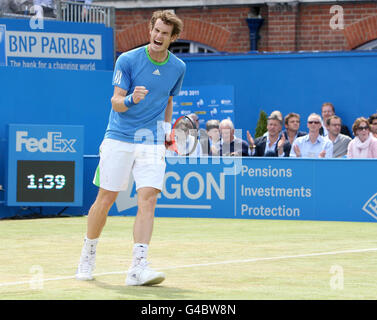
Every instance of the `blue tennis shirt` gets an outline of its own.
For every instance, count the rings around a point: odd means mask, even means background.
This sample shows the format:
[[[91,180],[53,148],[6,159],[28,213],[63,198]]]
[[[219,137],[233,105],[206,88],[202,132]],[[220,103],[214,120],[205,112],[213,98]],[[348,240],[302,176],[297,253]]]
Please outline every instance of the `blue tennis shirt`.
[[[105,137],[132,143],[148,143],[146,144],[164,143],[165,137],[163,127],[165,112],[169,97],[178,95],[181,89],[186,68],[185,63],[169,51],[166,60],[160,63],[152,60],[148,52],[147,45],[121,54],[117,60],[113,75],[113,85],[121,88],[127,91],[127,94],[131,94],[136,86],[143,86],[149,91],[145,98],[124,112],[116,112],[112,108],[109,117],[109,122],[106,130]]]

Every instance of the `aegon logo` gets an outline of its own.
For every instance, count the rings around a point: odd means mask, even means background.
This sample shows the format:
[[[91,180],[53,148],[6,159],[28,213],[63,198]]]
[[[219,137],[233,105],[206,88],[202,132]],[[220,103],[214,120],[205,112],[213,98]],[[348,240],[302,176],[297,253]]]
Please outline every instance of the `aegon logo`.
[[[205,195],[205,200],[213,200],[216,194],[220,200],[225,200],[225,174],[220,172],[218,180],[217,182],[212,173],[206,172],[204,176],[197,172],[192,171],[184,175],[182,179],[179,173],[171,171],[166,173],[162,192],[157,196],[162,200],[162,204],[159,200],[155,208],[176,209],[180,209],[184,208],[189,209],[211,209],[211,205],[206,204],[197,204],[197,202],[193,202],[188,204],[182,204],[179,200],[184,199],[197,200]],[[127,190],[120,192],[116,200],[116,205],[119,213],[120,212],[137,206],[137,194],[132,194],[134,183],[133,179],[130,179]],[[167,203],[166,199],[173,200],[178,200],[171,203]]]
[[[165,185],[162,191],[163,196],[168,199],[182,199],[182,191],[185,196],[189,199],[194,200],[199,199],[206,192],[206,199],[211,200],[212,198],[212,191],[213,189],[221,200],[225,199],[225,184],[224,173],[220,173],[220,180],[218,184],[215,179],[211,173],[207,172],[204,180],[202,175],[197,172],[192,171],[186,174],[183,179],[182,184],[176,182],[180,182],[181,178],[176,172],[167,172],[165,176]],[[194,190],[190,190],[188,184],[192,180],[196,183],[198,187]],[[166,189],[166,185],[169,185],[174,192],[170,192]],[[177,183],[172,183],[168,184],[167,181],[172,179]]]
[[[39,139],[31,137],[29,139],[27,131],[16,131],[16,151],[21,153],[24,145],[27,151],[30,152],[66,152],[77,152],[73,146],[77,139],[61,139],[62,133],[60,132],[47,132],[47,138],[43,138]]]
[[[377,193],[376,193],[365,203],[362,209],[371,216],[375,219],[377,220]]]

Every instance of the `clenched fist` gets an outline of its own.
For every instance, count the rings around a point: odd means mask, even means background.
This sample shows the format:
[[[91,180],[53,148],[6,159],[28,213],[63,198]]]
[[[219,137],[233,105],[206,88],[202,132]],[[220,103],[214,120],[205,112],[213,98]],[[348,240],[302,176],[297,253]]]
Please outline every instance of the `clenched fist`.
[[[149,91],[143,86],[136,86],[134,90],[132,95],[133,101],[136,105],[137,104],[142,100],[143,100],[148,93]]]

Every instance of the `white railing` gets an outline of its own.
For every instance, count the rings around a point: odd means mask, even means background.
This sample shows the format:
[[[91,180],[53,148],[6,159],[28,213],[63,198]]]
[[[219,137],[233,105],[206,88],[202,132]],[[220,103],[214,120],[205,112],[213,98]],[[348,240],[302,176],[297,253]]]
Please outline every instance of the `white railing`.
[[[78,22],[99,23],[104,24],[108,27],[114,27],[115,23],[115,7],[110,7],[95,5],[87,5],[80,2],[66,1],[60,0],[62,1],[57,1],[57,19],[64,21]]]
[[[106,6],[96,5],[87,5],[81,2],[58,0],[53,0],[54,6],[53,10],[47,9],[50,11],[48,15],[44,14],[44,18],[49,19],[74,22],[99,23],[114,28],[115,24],[115,8]],[[23,3],[14,8],[7,6],[0,7],[0,17],[17,18],[30,18],[30,16],[35,15],[37,11],[41,11],[40,7],[33,5],[33,1],[24,1]],[[8,0],[0,0],[5,2]]]

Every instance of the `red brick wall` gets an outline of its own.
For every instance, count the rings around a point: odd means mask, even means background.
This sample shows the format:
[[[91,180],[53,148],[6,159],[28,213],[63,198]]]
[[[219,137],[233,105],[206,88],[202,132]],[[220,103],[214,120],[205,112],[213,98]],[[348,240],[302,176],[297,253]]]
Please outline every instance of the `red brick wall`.
[[[330,19],[334,14],[330,13],[331,4],[264,5],[259,9],[264,22],[260,30],[260,38],[258,45],[258,51],[298,51],[303,50],[307,51],[318,50],[322,51],[341,50],[350,50],[364,43],[377,38],[377,3],[336,3],[342,6],[344,15],[344,30],[333,30],[330,26]],[[235,52],[246,52],[250,50],[249,30],[246,21],[250,8],[239,6],[241,7],[203,8],[184,8],[176,9],[176,13],[185,22],[184,31],[180,38],[198,42],[212,47],[220,51]],[[149,38],[148,23],[153,9],[142,9],[138,10],[116,10],[116,33],[117,51],[125,51],[148,42]]]
[[[366,19],[371,16],[377,16],[377,3],[361,3],[359,4],[342,4],[344,16],[344,30],[332,30],[329,24],[330,20],[333,15],[330,12],[331,5],[324,5],[320,6],[310,5],[301,5],[300,8],[299,31],[297,41],[299,50],[349,50],[350,48],[345,34],[345,30],[352,27],[353,24]],[[356,45],[361,45],[367,41],[364,41]],[[366,30],[361,30],[359,31],[363,32]]]
[[[249,31],[246,21],[249,9],[244,7],[236,7],[232,8],[209,8],[205,9],[201,8],[189,9],[184,8],[176,10],[176,14],[184,21],[184,31],[179,38],[199,42],[210,46],[220,51],[235,52],[246,52],[250,50]],[[149,38],[148,27],[148,23],[153,10],[145,9],[143,10],[118,10],[116,13],[116,33],[117,51],[125,51],[148,42]]]

